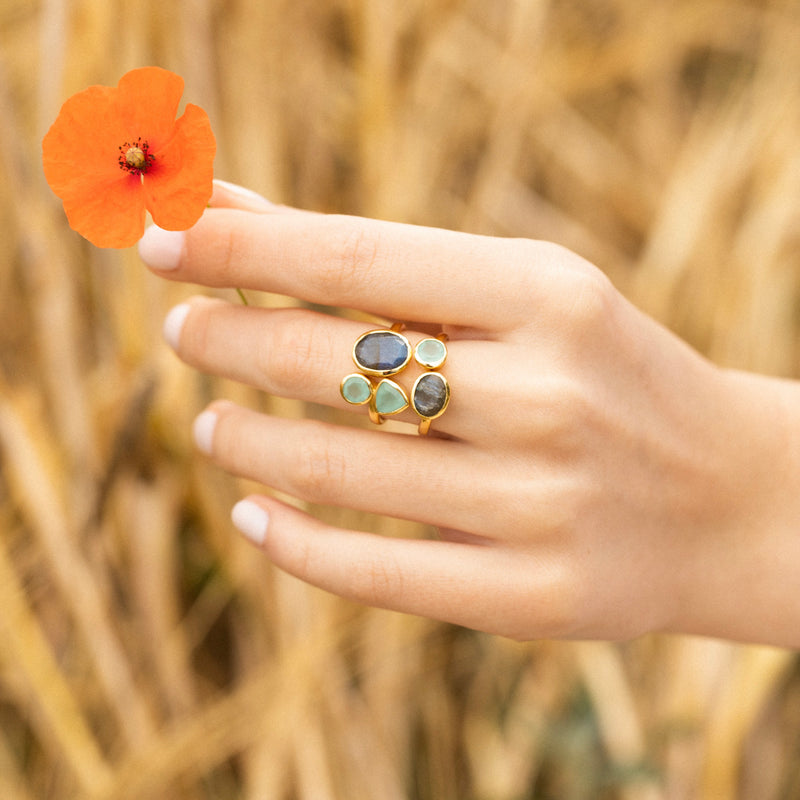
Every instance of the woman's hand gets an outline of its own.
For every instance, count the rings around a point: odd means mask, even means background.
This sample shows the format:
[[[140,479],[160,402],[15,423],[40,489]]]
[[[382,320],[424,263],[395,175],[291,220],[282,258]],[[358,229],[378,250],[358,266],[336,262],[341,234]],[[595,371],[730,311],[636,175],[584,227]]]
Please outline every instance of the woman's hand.
[[[234,521],[278,566],[312,584],[364,603],[422,615],[520,639],[544,637],[627,638],[649,631],[679,631],[800,645],[800,524],[797,389],[793,384],[717,369],[625,300],[595,267],[557,245],[527,240],[497,239],[350,217],[313,214],[277,206],[229,185],[217,184],[211,210],[186,234],[150,228],[139,246],[143,259],[163,277],[211,286],[263,290],[406,322],[411,343],[442,330],[450,336],[444,373],[452,388],[451,404],[427,437],[417,435],[413,412],[398,418],[410,423],[404,431],[273,418],[220,400],[199,416],[194,429],[198,446],[223,468],[299,498],[437,525],[441,541],[401,540],[332,528],[270,496],[251,497],[234,508]],[[309,310],[254,308],[200,297],[171,311],[164,330],[181,359],[203,371],[233,378],[270,392],[367,416],[366,408],[347,405],[339,391],[341,378],[355,369],[350,356],[355,339],[374,326]],[[411,366],[396,379],[409,388],[415,374]]]

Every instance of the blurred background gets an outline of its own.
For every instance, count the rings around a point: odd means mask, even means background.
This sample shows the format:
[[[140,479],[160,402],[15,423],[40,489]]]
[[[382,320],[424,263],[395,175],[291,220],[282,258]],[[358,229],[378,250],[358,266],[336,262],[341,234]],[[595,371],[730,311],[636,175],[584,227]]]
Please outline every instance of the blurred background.
[[[515,643],[412,617],[356,607],[279,573],[231,531],[229,509],[251,486],[223,475],[193,455],[190,422],[211,398],[226,397],[285,416],[326,413],[196,374],[180,364],[161,340],[161,322],[168,308],[196,291],[151,277],[131,251],[99,251],[72,232],[41,174],[40,141],[65,98],[93,83],[112,85],[133,66],[161,65],[185,76],[185,99],[208,110],[219,144],[215,173],[285,203],[494,234],[556,239],[598,264],[625,294],[720,364],[800,377],[800,3],[792,0],[376,0],[0,0],[0,798],[332,799],[437,800],[800,798],[800,673],[794,652],[689,638],[652,636],[628,643]],[[427,535],[413,525],[316,508],[328,522],[403,536]],[[283,298],[250,296],[251,302],[280,305]]]

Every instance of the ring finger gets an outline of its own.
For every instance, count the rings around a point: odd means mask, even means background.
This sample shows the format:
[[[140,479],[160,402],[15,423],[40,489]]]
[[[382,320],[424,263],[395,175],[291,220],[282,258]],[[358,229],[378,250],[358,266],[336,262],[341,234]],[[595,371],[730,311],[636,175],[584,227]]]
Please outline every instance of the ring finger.
[[[357,371],[351,356],[355,340],[369,328],[366,324],[301,309],[268,309],[237,306],[207,298],[197,298],[172,310],[165,321],[165,335],[181,359],[198,369],[252,385],[271,394],[367,413],[367,409],[349,404],[341,397],[340,386],[344,376]],[[440,371],[454,388],[452,400],[444,415],[433,422],[436,431],[472,441],[483,436],[496,436],[498,432],[487,430],[483,412],[488,400],[480,386],[487,385],[486,376],[494,371],[503,372],[497,356],[499,343],[480,341],[456,341],[448,343],[448,359]],[[408,393],[421,370],[412,360],[403,372],[390,377]],[[410,410],[405,410],[397,418],[418,424],[420,418]],[[425,337],[421,333],[404,332],[413,346]],[[478,374],[483,378],[480,385],[474,385],[469,376]]]

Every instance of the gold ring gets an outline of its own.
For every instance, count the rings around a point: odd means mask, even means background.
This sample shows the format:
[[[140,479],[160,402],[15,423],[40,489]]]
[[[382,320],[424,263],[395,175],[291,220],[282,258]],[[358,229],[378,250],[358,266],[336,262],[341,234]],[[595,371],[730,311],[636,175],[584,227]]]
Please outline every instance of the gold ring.
[[[445,377],[437,372],[430,371],[420,375],[415,382],[411,394],[411,402],[413,409],[420,418],[418,433],[426,436],[433,420],[441,416],[445,412],[450,400],[450,387]]]
[[[436,337],[423,338],[413,349],[408,339],[401,332],[404,327],[400,322],[388,329],[370,330],[360,336],[353,345],[352,358],[359,371],[345,376],[340,383],[340,394],[346,402],[355,405],[368,405],[370,420],[375,424],[382,424],[385,417],[399,414],[410,406],[420,418],[418,431],[421,436],[429,432],[432,421],[444,413],[450,401],[450,387],[445,377],[437,371],[447,359],[447,335],[443,333]],[[390,376],[396,376],[406,368],[413,358],[424,371],[417,377],[410,394]]]

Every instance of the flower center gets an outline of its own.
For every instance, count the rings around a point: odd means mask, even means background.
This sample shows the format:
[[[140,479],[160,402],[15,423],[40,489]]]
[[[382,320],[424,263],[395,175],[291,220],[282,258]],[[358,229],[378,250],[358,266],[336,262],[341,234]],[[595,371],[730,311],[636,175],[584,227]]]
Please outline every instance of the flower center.
[[[155,157],[149,153],[149,146],[147,141],[142,141],[140,136],[135,142],[127,142],[123,145],[119,147],[120,154],[118,160],[120,168],[130,173],[140,176],[146,173],[155,161]]]

